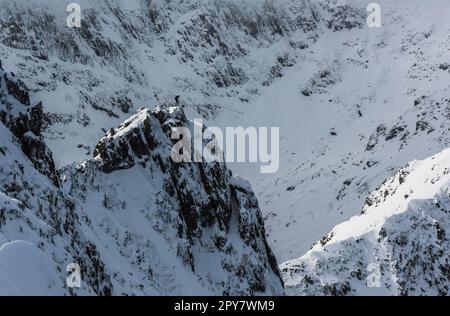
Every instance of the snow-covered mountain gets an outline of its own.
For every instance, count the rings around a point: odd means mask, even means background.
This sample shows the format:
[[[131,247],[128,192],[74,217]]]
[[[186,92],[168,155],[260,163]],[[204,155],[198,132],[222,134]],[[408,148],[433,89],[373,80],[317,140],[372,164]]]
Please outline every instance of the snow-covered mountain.
[[[12,212],[23,216],[0,226],[7,253],[23,255],[54,266],[58,272],[48,276],[47,284],[66,274],[64,265],[75,260],[86,262],[83,273],[88,276],[87,292],[91,294],[166,294],[188,293],[227,294],[283,294],[271,248],[278,262],[289,260],[283,267],[289,294],[329,294],[366,293],[367,288],[337,270],[319,268],[307,250],[338,224],[358,214],[367,197],[408,162],[433,156],[450,146],[449,51],[450,41],[449,4],[448,0],[379,0],[382,16],[382,28],[367,27],[366,1],[354,0],[126,0],[78,1],[82,10],[81,28],[66,27],[66,3],[58,0],[0,0],[0,58],[3,69],[0,114],[3,146],[8,162],[0,173],[2,193]],[[280,126],[280,172],[260,175],[258,165],[228,164],[229,168],[252,184],[255,196],[247,183],[231,176],[223,165],[196,164],[181,167],[170,163],[168,129],[173,124],[191,125],[196,117],[216,126]],[[412,286],[413,274],[382,288],[382,294],[443,294],[449,281],[439,280],[428,286]],[[370,225],[385,225],[374,215],[360,228],[378,234]],[[415,253],[395,250],[383,252],[392,260]],[[339,245],[343,258],[352,264],[353,251]],[[313,276],[313,286],[304,289],[305,272]],[[396,206],[387,202],[383,207],[390,219]],[[353,237],[365,235],[350,224],[348,234]],[[291,268],[297,261],[308,262],[308,269]],[[176,95],[180,95],[182,110],[172,108]],[[35,235],[38,224],[46,226],[44,237]],[[334,256],[325,256],[320,265],[332,265]],[[449,254],[448,244],[441,243],[443,254]],[[385,275],[400,278],[400,269]],[[434,218],[445,228],[446,218]],[[438,242],[431,238],[423,238],[424,244]],[[374,253],[381,246],[371,240]],[[316,286],[322,279],[331,287]],[[427,267],[433,259],[423,256]],[[400,233],[390,226],[393,237]]]
[[[247,107],[248,111],[238,124],[264,126],[280,126],[281,143],[280,156],[280,171],[272,176],[249,172],[246,167],[236,169],[240,175],[252,181],[266,219],[270,243],[278,259],[283,261],[302,256],[318,240],[336,225],[358,214],[366,198],[385,180],[410,161],[427,158],[449,147],[449,106],[450,78],[449,65],[450,27],[445,16],[450,8],[449,1],[379,1],[382,11],[382,28],[363,27],[337,32],[323,30],[315,43],[310,43],[308,49],[300,50],[298,62]],[[304,95],[304,88],[313,91]]]
[[[284,263],[282,269],[288,293],[296,295],[443,295],[450,296],[450,259],[449,255],[450,243],[450,225],[448,220],[450,212],[450,150],[448,149],[426,160],[413,162],[389,179],[368,197],[361,214],[337,226],[301,258]]]
[[[247,182],[233,177],[223,163],[208,164],[204,163],[181,164],[173,162],[170,157],[173,144],[170,138],[171,127],[192,125],[178,108],[150,111],[143,108],[117,128],[112,128],[96,145],[93,158],[55,170],[51,153],[46,147],[41,134],[43,119],[40,103],[34,107],[30,104],[27,87],[1,71],[0,98],[1,128],[0,147],[0,268],[1,294],[38,294],[157,295],[163,294],[282,295],[284,291],[276,260],[266,241],[263,219],[256,198]],[[65,287],[66,267],[73,262],[81,266],[83,284],[79,290]]]
[[[53,150],[57,167],[76,161],[81,161],[90,157],[97,140],[112,126],[117,126],[142,106],[170,103],[179,94],[189,116],[212,118],[223,112],[227,119],[239,116],[246,105],[297,61],[296,51],[302,51],[318,38],[317,29],[328,26],[333,29],[350,28],[362,25],[364,11],[338,6],[337,1],[313,3],[309,0],[294,1],[210,0],[170,1],[128,0],[78,1],[82,10],[81,28],[67,28],[66,23],[66,3],[56,0],[25,1],[1,0],[0,23],[0,57],[7,72],[12,72],[32,90],[32,101],[44,100],[46,128],[44,132],[48,145]]]

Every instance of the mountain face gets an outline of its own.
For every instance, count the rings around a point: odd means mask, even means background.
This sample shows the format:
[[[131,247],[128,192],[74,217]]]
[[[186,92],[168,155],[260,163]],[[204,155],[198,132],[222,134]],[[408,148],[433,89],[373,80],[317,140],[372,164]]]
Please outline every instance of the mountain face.
[[[29,87],[32,104],[43,101],[43,119],[42,134],[53,155],[56,168],[90,158],[99,139],[112,127],[118,126],[142,106],[174,106],[174,97],[179,95],[188,118],[202,118],[217,126],[239,125],[252,126],[260,123],[252,119],[267,111],[264,106],[255,110],[254,105],[266,99],[264,92],[278,90],[278,82],[289,78],[292,72],[301,73],[310,86],[294,87],[295,91],[324,89],[313,83],[313,78],[320,76],[320,70],[298,70],[299,65],[317,63],[308,59],[321,43],[324,34],[345,33],[365,26],[365,6],[334,0],[308,1],[195,0],[151,1],[137,0],[123,1],[107,0],[94,2],[85,0],[79,1],[82,11],[81,28],[66,27],[67,14],[65,4],[58,0],[32,1],[0,0],[3,8],[0,12],[0,58],[7,73],[12,73]],[[262,185],[273,187],[274,177],[261,178],[244,172],[243,176],[262,186],[258,190],[259,199],[271,193]],[[290,242],[285,242],[294,252],[279,248],[278,257],[283,260],[302,253],[302,247],[291,245],[295,237],[293,226],[288,230]],[[275,198],[263,199],[264,204],[271,200],[277,201],[273,208],[264,207],[264,215],[286,211]],[[282,227],[286,224],[269,218],[269,227]],[[265,123],[261,126],[285,126],[283,121]],[[320,233],[310,238],[317,238],[326,231],[320,226]],[[270,110],[265,118],[273,117]],[[270,237],[272,243],[279,239]],[[289,121],[289,126],[297,125]]]
[[[0,23],[0,57],[7,72],[12,72],[31,89],[33,102],[44,100],[45,125],[43,133],[53,153],[58,167],[75,161],[79,162],[90,157],[98,139],[111,127],[119,125],[135,111],[145,104],[160,105],[171,103],[178,94],[189,115],[211,119],[226,111],[237,116],[242,109],[230,107],[233,103],[246,104],[258,96],[263,88],[269,86],[297,61],[293,49],[303,50],[316,40],[320,28],[339,30],[362,26],[364,10],[339,5],[339,1],[312,2],[308,0],[280,2],[274,1],[229,0],[223,1],[212,0],[168,1],[132,0],[128,1],[106,0],[93,2],[86,0],[78,1],[82,11],[81,28],[66,27],[66,4],[58,0],[32,1],[1,0]]]
[[[289,0],[285,1],[221,0],[79,0],[82,12],[80,28],[68,28],[66,4],[57,0],[0,0],[0,138],[0,202],[0,281],[11,286],[4,294],[13,293],[12,281],[18,274],[14,257],[37,263],[48,271],[35,279],[36,289],[49,294],[284,294],[276,264],[280,261],[288,294],[346,295],[351,294],[448,294],[446,190],[445,169],[430,168],[430,161],[449,161],[445,149],[450,146],[449,49],[450,29],[448,21],[449,3],[445,0],[380,0],[382,28],[368,28],[366,4],[358,0]],[[280,126],[280,170],[274,174],[259,174],[259,167],[247,164],[174,164],[170,157],[170,127],[191,127],[195,118],[201,118],[212,126]],[[80,262],[84,284],[78,291],[63,287],[67,264]],[[367,286],[376,266],[381,270],[380,288]],[[230,170],[248,180],[250,184],[231,175]],[[180,95],[180,108],[175,108],[175,97]],[[364,214],[356,217],[365,203]],[[32,276],[37,268],[29,267]]]
[[[281,213],[269,215],[276,221],[287,221],[286,227],[294,229],[305,227],[304,234],[307,243],[311,241],[309,234],[331,226],[310,249],[303,240],[299,242],[306,253],[281,265],[287,295],[449,295],[450,277],[448,230],[449,180],[448,174],[449,158],[449,118],[448,51],[450,28],[447,23],[439,24],[442,9],[448,11],[448,3],[434,1],[427,3],[394,1],[380,3],[383,11],[383,27],[376,32],[358,31],[335,42],[356,49],[353,53],[346,48],[338,50],[339,59],[324,78],[332,78],[330,88],[317,92],[331,99],[320,98],[325,102],[340,103],[339,110],[325,106],[333,114],[329,115],[323,111],[313,111],[324,119],[322,138],[313,147],[317,158],[300,163],[292,178],[285,182],[287,195],[283,194],[279,199],[294,222],[287,220]],[[277,205],[276,201],[268,201],[277,194],[270,194],[261,205],[270,207]],[[292,236],[287,232],[276,235],[282,243]],[[342,111],[349,111],[350,116],[345,120],[347,127],[335,117],[346,118]],[[276,226],[269,223],[269,234],[273,234]],[[305,226],[312,220],[316,223],[311,229]],[[311,219],[301,215],[303,207]],[[307,98],[314,98],[314,93],[303,95]],[[297,207],[301,210],[294,213],[289,209]],[[315,91],[306,84],[307,91]]]
[[[251,104],[248,110],[253,116],[242,115],[245,127],[253,121],[262,126],[280,126],[280,171],[272,176],[261,176],[256,173],[246,174],[244,168],[236,170],[254,184],[264,214],[270,243],[280,262],[303,256],[313,244],[338,224],[358,214],[367,197],[382,183],[410,161],[428,158],[449,147],[449,72],[447,66],[450,25],[435,21],[445,21],[442,11],[448,12],[449,3],[444,1],[398,1],[378,1],[382,10],[382,28],[370,28],[364,26],[342,31],[321,30],[316,43],[309,43],[309,48],[298,52],[298,62]]]
[[[36,283],[41,283],[32,294],[60,294],[133,295],[154,294],[282,295],[284,291],[276,260],[266,241],[264,225],[258,203],[248,183],[232,176],[223,163],[179,164],[171,160],[172,141],[170,137],[171,127],[192,125],[181,110],[175,108],[153,111],[142,109],[115,129],[111,129],[96,145],[93,158],[55,170],[51,152],[45,145],[39,129],[43,121],[41,104],[32,107],[28,99],[26,86],[1,72],[1,111],[2,115],[0,157],[1,161],[0,184],[1,191],[0,240],[3,245],[0,251],[2,294],[29,294],[32,290],[15,286],[15,278],[20,278],[20,271],[36,264],[46,266]],[[67,288],[65,284],[66,268],[72,262],[81,266],[83,286],[80,290]],[[15,265],[17,259],[25,260],[20,268]]]
[[[337,226],[301,258],[283,263],[282,268],[288,294],[303,295],[437,295],[449,296],[450,292],[450,260],[448,251],[450,246],[448,217],[450,213],[450,150],[446,150],[426,160],[413,162],[389,179],[368,197],[361,214]]]

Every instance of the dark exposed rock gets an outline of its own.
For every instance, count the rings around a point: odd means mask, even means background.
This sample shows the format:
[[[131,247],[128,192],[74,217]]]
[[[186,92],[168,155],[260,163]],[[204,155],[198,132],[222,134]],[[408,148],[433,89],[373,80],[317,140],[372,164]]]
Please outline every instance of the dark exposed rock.
[[[4,78],[6,85],[8,93],[20,102],[26,106],[30,106],[30,99],[28,90],[24,83],[22,81],[15,79],[13,74],[9,74],[4,73]]]
[[[387,128],[383,125],[379,125],[377,128],[377,129],[371,136],[366,147],[366,151],[372,150],[378,144],[380,136],[385,135],[386,129]]]
[[[44,125],[44,116],[43,107],[41,102],[33,106],[30,105],[30,99],[28,89],[21,81],[14,79],[14,76],[4,74],[3,76],[7,87],[8,95],[3,97],[0,93],[0,121],[8,127],[15,136],[19,139],[24,153],[32,162],[37,170],[48,177],[58,186],[58,183],[55,165],[52,154],[46,145],[43,137],[41,133]],[[17,113],[10,113],[9,108],[10,100],[5,99],[11,95],[16,101],[16,106],[22,110]]]
[[[129,112],[133,107],[132,101],[129,98],[125,97],[116,97],[112,99],[112,102],[113,106],[117,107],[124,113],[129,113]]]
[[[294,186],[290,186],[285,190],[289,191],[293,191],[297,188]]]
[[[340,76],[336,70],[329,68],[331,69],[324,69],[319,71],[315,74],[313,76],[307,83],[305,88],[301,91],[303,95],[308,96],[315,94],[322,94],[327,93],[327,89],[328,87],[336,84],[341,81]]]
[[[339,1],[334,0],[330,1],[324,2],[320,5],[329,13],[329,17],[325,17],[326,26],[330,29],[334,31],[338,31],[346,29],[360,28],[364,25],[365,19],[364,20],[365,13],[363,9],[359,9],[354,7],[349,4],[345,4]]]
[[[347,282],[343,282],[345,283],[339,283],[325,284],[324,287],[324,293],[325,295],[334,296],[344,296],[348,294],[350,292],[351,288],[349,283]]]
[[[388,133],[386,137],[387,142],[388,141],[393,139],[397,137],[401,132],[405,131],[405,130],[407,126],[403,124],[400,123],[391,128],[391,129]]]
[[[439,65],[439,69],[443,70],[445,71],[450,69],[450,64],[446,63],[443,63]]]
[[[416,131],[424,131],[429,128],[429,123],[427,121],[421,120],[416,122]]]

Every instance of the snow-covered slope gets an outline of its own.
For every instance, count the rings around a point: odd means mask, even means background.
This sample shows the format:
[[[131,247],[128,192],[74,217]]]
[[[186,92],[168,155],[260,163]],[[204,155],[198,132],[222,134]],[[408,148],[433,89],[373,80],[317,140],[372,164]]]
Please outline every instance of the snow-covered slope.
[[[36,296],[59,295],[64,292],[63,285],[57,273],[57,267],[52,260],[44,254],[34,245],[30,243],[22,241],[14,241],[14,242],[3,244],[0,248],[0,296],[11,295],[17,296],[32,295]]]
[[[369,28],[365,26],[336,32],[322,28],[316,41],[308,42],[309,48],[293,50],[297,61],[292,67],[285,69],[284,74],[245,107],[241,116],[233,121],[233,125],[252,126],[280,126],[280,171],[272,175],[260,175],[256,166],[231,166],[241,176],[250,180],[257,194],[265,217],[269,241],[279,261],[284,261],[301,256],[309,250],[312,244],[338,224],[357,214],[366,199],[384,180],[410,161],[429,157],[450,146],[450,109],[450,74],[449,69],[450,25],[446,16],[450,9],[450,1],[379,1],[382,11],[382,28]],[[230,119],[224,118],[219,124],[230,124]],[[312,91],[305,95],[305,89]]]
[[[450,148],[432,157],[422,161],[414,161],[390,178],[368,198],[361,214],[337,226],[305,255],[298,259],[286,262],[281,266],[288,293],[299,295],[450,295],[450,225],[449,221],[450,207]]]
[[[101,139],[95,148],[95,158],[66,166],[54,173],[43,163],[42,156],[52,162],[50,151],[46,147],[40,132],[43,116],[33,115],[35,107],[25,101],[28,91],[26,86],[12,79],[6,86],[5,74],[0,73],[2,78],[0,100],[2,119],[0,123],[0,240],[1,294],[154,295],[166,294],[239,295],[282,295],[284,291],[276,260],[266,241],[264,225],[258,203],[248,183],[233,177],[222,163],[209,164],[205,163],[179,164],[170,159],[173,144],[169,134],[171,126],[192,126],[182,111],[175,108],[151,111],[143,109]],[[76,262],[81,267],[82,287],[78,289],[66,288],[66,266]],[[34,278],[38,268],[40,274]],[[38,283],[40,287],[30,288]]]
[[[118,129],[125,134],[109,131],[130,118],[142,106],[169,108],[178,94],[188,119],[203,117],[212,126],[279,126],[281,135],[280,171],[272,175],[260,175],[259,166],[246,164],[227,165],[253,185],[264,217],[267,239],[279,262],[303,256],[312,244],[338,224],[357,214],[368,195],[407,162],[432,156],[450,145],[449,128],[450,26],[447,22],[450,2],[446,0],[380,0],[383,28],[367,28],[366,2],[358,0],[282,0],[265,1],[243,0],[107,0],[97,1],[79,0],[82,10],[82,24],[80,29],[66,28],[66,3],[56,0],[0,0],[0,60],[6,74],[2,79],[3,90],[11,81],[9,92],[21,102],[8,105],[10,96],[4,95],[0,111],[9,114],[1,119],[19,141],[19,148],[31,162],[33,170],[25,173],[51,180],[44,188],[63,201],[75,199],[78,208],[70,214],[90,214],[90,202],[103,205],[95,216],[109,236],[115,225],[102,223],[117,220],[108,209],[128,204],[142,220],[143,202],[135,192],[155,196],[148,204],[161,210],[160,203],[194,205],[193,214],[204,213],[208,219],[195,215],[196,220],[209,222],[212,204],[223,200],[222,184],[210,178],[198,187],[204,176],[188,168],[176,178],[168,179],[170,173],[158,171],[167,164],[141,148],[133,154],[121,156],[121,146],[133,149],[134,141],[125,125]],[[178,277],[168,277],[174,270],[163,268],[169,260],[161,259],[160,289],[153,292],[179,293],[183,290]],[[155,195],[165,180],[176,187],[185,178],[194,177],[195,194],[189,197],[177,191],[181,199],[172,200],[170,184],[161,195]],[[131,118],[139,126],[147,117],[179,115],[175,113],[151,114],[144,111]],[[115,289],[135,290],[141,279],[141,275],[129,285],[111,279]],[[194,243],[180,254],[188,262],[189,253],[201,254],[206,248]],[[23,177],[19,163],[3,174],[3,178]],[[113,268],[135,276],[134,269],[125,264]],[[54,201],[44,196],[32,198],[31,210],[35,210],[41,199]],[[188,219],[185,233],[198,239]],[[214,218],[221,224],[227,216],[223,209]],[[225,186],[233,187],[234,180],[223,173]],[[22,202],[29,196],[21,195],[4,192]],[[59,223],[54,210],[49,210],[52,223]],[[214,282],[233,282],[218,274]],[[167,145],[169,141],[160,133],[156,140]],[[143,169],[150,168],[159,175],[152,178]],[[272,260],[269,252],[263,252],[261,261]],[[29,93],[23,93],[18,80],[23,81]],[[99,247],[107,236],[101,235],[95,244]],[[249,193],[250,205],[256,206],[256,199]],[[256,249],[266,248],[262,238]],[[174,249],[179,247],[172,244],[162,248]],[[117,228],[118,239],[125,231]],[[259,228],[263,220],[255,215]],[[159,219],[151,225],[165,225]],[[61,174],[65,175],[65,182],[58,181]],[[40,178],[33,183],[48,182]],[[182,234],[175,243],[187,237]],[[112,157],[108,146],[114,148]]]

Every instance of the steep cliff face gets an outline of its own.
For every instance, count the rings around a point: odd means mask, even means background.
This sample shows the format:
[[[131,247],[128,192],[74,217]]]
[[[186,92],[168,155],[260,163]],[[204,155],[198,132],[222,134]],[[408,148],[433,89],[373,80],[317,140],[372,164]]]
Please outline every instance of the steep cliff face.
[[[450,212],[450,150],[446,150],[424,161],[415,161],[390,178],[368,198],[361,214],[337,226],[319,242],[304,257],[284,263],[282,269],[288,293],[296,295],[442,295],[446,296],[450,294],[450,260],[449,256],[450,246],[450,226],[448,216]]]
[[[94,149],[95,158],[78,165],[66,167],[61,171],[63,186],[68,193],[85,201],[98,200],[93,205],[101,210],[101,217],[97,219],[100,223],[106,221],[104,230],[128,235],[127,244],[134,245],[123,256],[144,271],[148,265],[156,265],[152,268],[156,283],[167,291],[170,283],[176,288],[193,285],[180,283],[179,279],[166,275],[159,279],[165,266],[171,266],[171,260],[160,256],[154,257],[161,249],[153,238],[154,234],[167,245],[165,251],[184,264],[183,272],[199,278],[194,283],[206,293],[225,294],[283,294],[283,288],[275,258],[267,244],[261,213],[255,197],[248,184],[241,180],[234,179],[222,163],[174,163],[171,158],[171,151],[174,144],[170,138],[171,126],[191,126],[183,112],[175,108],[167,110],[142,110],[115,129],[110,130]],[[126,221],[120,220],[122,228],[108,218],[127,216]],[[131,214],[126,215],[127,210],[133,210]],[[139,250],[134,254],[134,247]]]
[[[22,150],[28,158],[32,161],[35,168],[45,175],[50,177],[57,186],[57,180],[55,164],[51,153],[45,144],[42,134],[43,120],[43,107],[41,102],[31,106],[28,89],[21,81],[15,78],[13,74],[7,74],[0,67],[0,121],[4,123],[20,141]]]
[[[25,281],[15,282],[19,272],[13,269],[18,258],[33,258],[21,264],[33,271],[31,265],[48,265],[41,276],[32,282],[45,284],[37,287],[35,294],[65,294],[126,295],[160,294],[281,295],[284,291],[276,261],[267,243],[260,209],[250,186],[242,180],[234,179],[224,164],[190,163],[176,163],[171,160],[172,141],[170,137],[170,126],[187,126],[191,125],[182,111],[176,109],[151,111],[143,109],[101,139],[94,152],[95,158],[67,166],[57,172],[44,162],[52,162],[52,156],[40,135],[41,105],[33,106],[23,98],[19,100],[17,90],[1,91],[2,120],[10,129],[0,125],[0,184],[1,194],[0,217],[0,243],[5,245],[0,250],[0,263],[5,270],[0,276],[2,280],[2,294],[29,294],[31,289],[19,288]],[[81,289],[70,289],[65,286],[66,268],[69,263],[80,264],[83,282]],[[18,85],[23,97],[27,92],[26,85]],[[48,284],[48,291],[37,292]]]

